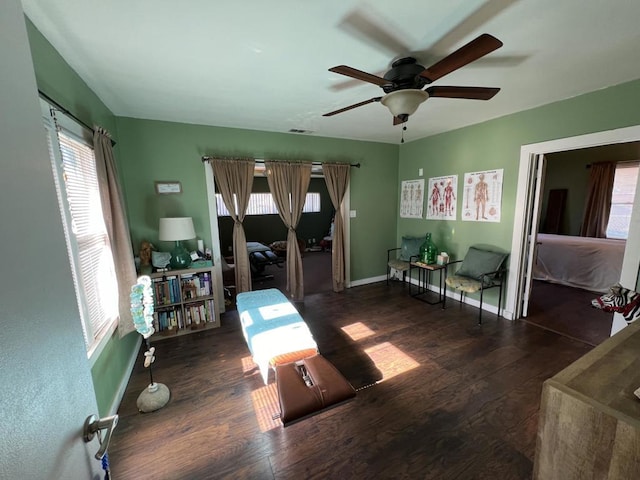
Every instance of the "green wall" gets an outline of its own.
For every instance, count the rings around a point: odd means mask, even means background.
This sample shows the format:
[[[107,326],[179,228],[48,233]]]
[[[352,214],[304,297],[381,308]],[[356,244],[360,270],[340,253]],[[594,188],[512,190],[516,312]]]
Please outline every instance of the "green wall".
[[[387,144],[147,120],[115,117],[31,24],[27,22],[38,87],[88,124],[98,123],[111,131],[117,143],[115,150],[125,191],[134,250],[144,238],[155,242],[160,249],[168,249],[157,241],[158,219],[163,216],[193,216],[197,235],[210,245],[204,169],[201,160],[202,155],[240,156],[279,160],[342,161],[362,163],[361,169],[351,169],[351,207],[358,215],[350,219],[351,235],[351,278],[355,281],[383,275],[386,269],[385,250],[397,245],[402,235],[432,233],[436,244],[455,258],[461,258],[470,245],[483,243],[510,250],[514,216],[519,205],[515,205],[520,145],[640,124],[640,110],[630,106],[640,104],[640,81],[635,81],[398,146]],[[501,223],[398,219],[399,181],[418,178],[418,168],[424,168],[424,179],[457,173],[459,184],[457,199],[459,213],[462,199],[461,187],[464,172],[503,168],[504,174]],[[100,413],[104,415],[114,400],[114,393],[128,374],[126,370],[127,359],[135,353],[136,335],[130,335],[121,340],[115,336],[95,364],[92,371]],[[155,180],[179,180],[183,187],[183,194],[162,196],[155,194],[154,185]]]
[[[102,103],[98,97],[75,72],[29,20],[25,17],[34,64],[38,89],[43,92],[84,122],[89,125],[98,124],[106,129],[116,138],[115,117],[109,109]]]
[[[383,274],[386,268],[386,249],[395,245],[398,183],[397,145],[238,129],[127,118],[117,118],[120,153],[118,158],[126,192],[133,244],[136,251],[142,240],[149,240],[160,250],[168,250],[172,245],[158,241],[158,220],[164,216],[192,216],[196,233],[207,245],[211,245],[204,169],[201,159],[202,155],[244,157],[278,160],[337,161],[361,163],[361,168],[351,168],[350,209],[356,211],[356,217],[350,219],[351,235],[351,280],[364,279]],[[156,195],[153,181],[176,180],[181,182],[184,193],[177,195]],[[187,245],[195,247],[195,240]]]
[[[511,247],[515,212],[524,206],[515,204],[521,146],[546,141],[640,124],[640,109],[633,107],[640,104],[640,81],[634,81],[573,98],[416,141],[400,146],[399,181],[418,178],[418,168],[424,168],[424,178],[458,174],[458,213],[462,203],[462,183],[464,172],[504,168],[504,177],[501,223],[464,222],[459,219],[454,221],[399,219],[398,224],[398,238],[404,233],[423,234],[428,231],[433,232],[433,240],[441,250],[445,250],[455,259],[463,258],[469,246],[476,244],[487,244],[509,251]]]
[[[582,156],[566,155],[559,153],[548,155],[545,173],[543,200],[541,208],[540,227],[539,231],[545,233],[543,227],[548,205],[549,191],[553,189],[567,189],[564,213],[561,220],[559,234],[579,236],[587,191],[589,172],[587,166],[589,159]]]
[[[27,18],[26,20],[29,38],[38,88],[83,121],[89,125],[99,124],[110,131],[117,141],[117,135],[115,118],[109,110],[70,67]],[[136,332],[119,339],[117,332],[95,362],[91,370],[100,416],[109,414],[116,398],[117,393],[129,376],[128,366],[131,356],[135,354],[138,338]],[[117,145],[114,153],[118,155]]]

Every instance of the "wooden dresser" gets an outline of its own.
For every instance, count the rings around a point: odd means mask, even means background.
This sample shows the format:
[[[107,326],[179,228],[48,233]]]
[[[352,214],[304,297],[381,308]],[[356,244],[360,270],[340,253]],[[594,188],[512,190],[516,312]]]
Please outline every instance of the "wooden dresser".
[[[640,321],[637,321],[606,341],[543,384],[533,478],[541,480],[604,479],[640,479],[640,400],[633,393],[640,385]]]

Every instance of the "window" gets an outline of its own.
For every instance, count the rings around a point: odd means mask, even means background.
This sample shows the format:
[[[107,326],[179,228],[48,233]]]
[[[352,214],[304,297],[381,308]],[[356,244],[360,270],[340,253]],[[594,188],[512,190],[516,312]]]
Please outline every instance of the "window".
[[[278,214],[277,208],[271,193],[251,193],[246,215],[259,215]],[[316,213],[321,211],[320,193],[306,193],[305,203],[303,209],[303,213]],[[216,197],[218,216],[230,216],[229,212],[226,207],[223,200],[222,195],[218,193]]]
[[[623,239],[627,239],[628,235],[631,216],[633,208],[637,181],[640,162],[622,162],[617,164],[616,168],[612,198],[609,220],[606,232],[607,238]]]
[[[80,316],[82,321],[86,347],[90,357],[102,339],[115,328],[118,316],[118,292],[113,259],[109,240],[103,218],[94,154],[90,132],[83,131],[81,127],[58,112],[54,114],[47,106],[43,105],[45,126],[63,223]]]

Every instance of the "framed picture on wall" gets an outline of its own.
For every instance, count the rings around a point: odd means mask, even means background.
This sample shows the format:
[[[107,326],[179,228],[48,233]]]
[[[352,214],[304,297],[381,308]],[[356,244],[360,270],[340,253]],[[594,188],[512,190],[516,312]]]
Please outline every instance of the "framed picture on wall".
[[[449,176],[434,177],[429,179],[427,193],[428,195],[426,219],[433,219],[456,220],[457,214],[457,201],[458,175],[447,175]]]
[[[402,181],[401,192],[400,215],[403,218],[422,218],[424,193],[424,179],[420,179],[416,180]]]
[[[178,194],[182,193],[182,189],[180,181],[155,181],[155,189],[157,194]]]
[[[501,219],[501,205],[503,178],[503,169],[466,173],[464,175],[464,183],[462,217],[462,221],[494,222],[499,223]]]

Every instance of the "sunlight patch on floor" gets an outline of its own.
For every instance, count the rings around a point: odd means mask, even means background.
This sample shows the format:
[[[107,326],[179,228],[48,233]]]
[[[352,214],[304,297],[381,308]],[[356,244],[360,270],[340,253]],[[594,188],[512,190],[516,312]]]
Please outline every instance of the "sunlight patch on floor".
[[[390,343],[386,342],[364,350],[374,363],[376,367],[382,374],[382,381],[387,380],[401,374],[418,367],[419,363]]]
[[[246,357],[241,358],[242,371],[245,375],[249,373],[256,372],[257,372],[257,366],[253,360],[254,359],[250,356]]]
[[[375,332],[369,328],[361,322],[357,322],[343,327],[340,329],[354,341],[357,341],[367,337],[375,335]]]
[[[275,382],[251,392],[251,398],[261,433],[280,427],[281,425],[279,418],[273,419],[273,415],[279,413],[279,405],[276,386]]]

